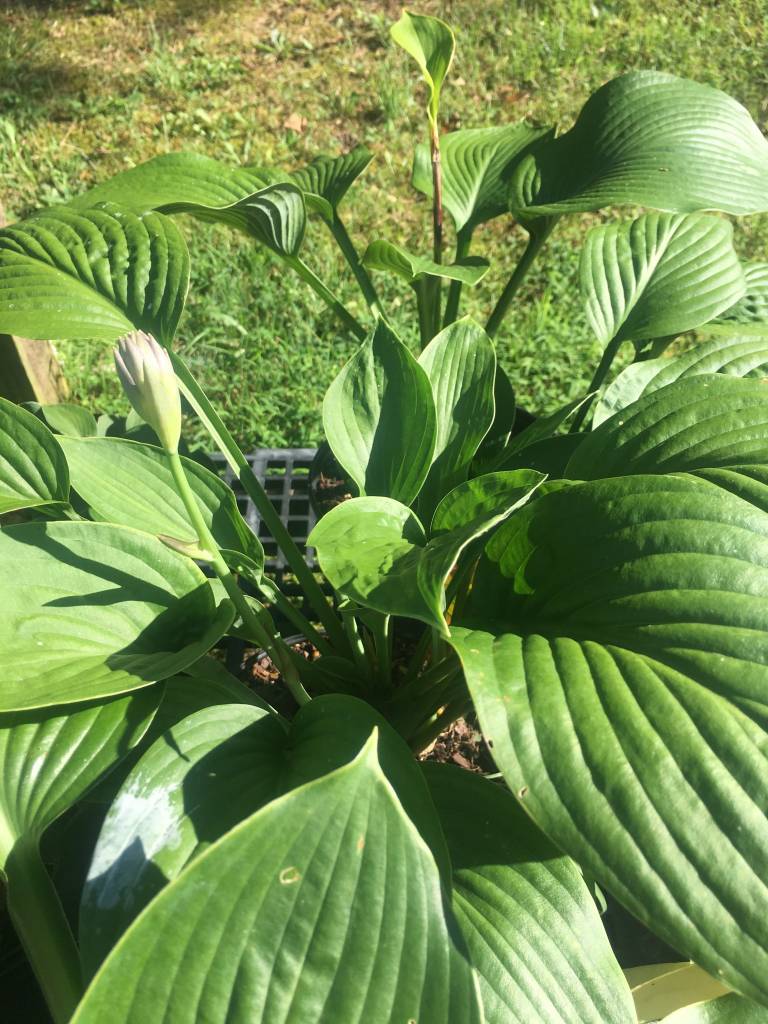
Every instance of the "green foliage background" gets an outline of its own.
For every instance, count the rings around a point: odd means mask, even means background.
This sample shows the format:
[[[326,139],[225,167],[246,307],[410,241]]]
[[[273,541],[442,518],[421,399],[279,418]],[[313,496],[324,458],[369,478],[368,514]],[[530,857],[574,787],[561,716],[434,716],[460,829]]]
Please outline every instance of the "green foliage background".
[[[427,251],[428,203],[409,188],[412,147],[425,136],[422,90],[411,62],[388,39],[388,26],[400,13],[399,3],[244,0],[6,0],[0,8],[0,197],[10,219],[67,197],[127,166],[168,150],[192,149],[226,160],[297,168],[319,152],[339,153],[362,141],[377,157],[345,203],[346,221],[360,247],[375,236]],[[608,79],[629,69],[656,68],[716,85],[744,103],[765,132],[768,119],[767,0],[683,0],[671,6],[663,0],[448,1],[419,3],[417,10],[449,19],[457,31],[458,57],[442,96],[444,129],[531,120],[568,127],[589,93]],[[193,288],[179,331],[179,346],[243,446],[314,443],[321,434],[320,408],[323,392],[354,347],[314,296],[275,259],[223,229],[186,223],[193,262]],[[498,337],[500,359],[518,384],[521,403],[544,413],[584,388],[598,354],[576,288],[578,253],[586,227],[597,218],[589,214],[560,224]],[[127,412],[113,372],[109,346],[85,340],[60,344],[59,351],[75,397],[96,411]],[[468,310],[484,320],[523,246],[523,234],[502,218],[478,231],[474,251],[493,259],[490,275],[469,296]],[[306,245],[306,259],[361,316],[363,307],[323,226],[315,221]],[[376,275],[405,339],[414,339],[415,309],[411,293]],[[738,224],[736,245],[743,258],[767,258],[768,216]]]

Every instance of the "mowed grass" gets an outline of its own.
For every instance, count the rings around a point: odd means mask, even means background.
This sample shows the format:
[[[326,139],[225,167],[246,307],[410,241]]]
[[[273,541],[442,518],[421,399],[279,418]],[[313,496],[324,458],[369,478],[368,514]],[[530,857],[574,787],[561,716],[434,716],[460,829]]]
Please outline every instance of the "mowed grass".
[[[430,208],[408,185],[413,146],[425,136],[422,90],[414,66],[388,39],[388,27],[399,15],[399,3],[256,2],[249,0],[75,0],[59,3],[6,0],[0,11],[0,195],[9,217],[20,217],[39,206],[60,202],[113,173],[160,153],[187,148],[227,161],[297,168],[320,152],[335,154],[365,142],[377,157],[342,207],[350,231],[361,250],[372,238],[385,238],[428,253]],[[649,0],[512,2],[508,0],[428,2],[413,7],[449,19],[458,34],[458,55],[443,97],[442,114],[446,130],[529,120],[568,127],[591,91],[610,78],[629,69],[657,68],[719,86],[745,104],[764,131],[768,117],[766,1]],[[193,280],[177,343],[244,447],[316,443],[321,435],[321,400],[326,387],[355,346],[312,293],[272,256],[230,232],[189,221],[183,224],[192,256]],[[597,217],[562,220],[498,337],[499,358],[512,376],[521,404],[544,413],[584,388],[598,355],[578,296],[577,263],[584,232]],[[98,412],[125,413],[107,346],[83,340],[58,345],[74,396]],[[492,259],[492,273],[466,300],[466,311],[485,320],[524,243],[524,234],[503,217],[477,232],[474,252]],[[305,259],[361,318],[366,311],[323,225],[313,220],[306,240]],[[406,340],[415,340],[415,306],[410,290],[376,275],[389,310]],[[737,222],[737,247],[745,259],[767,257],[768,217]],[[192,440],[207,443],[190,422]]]

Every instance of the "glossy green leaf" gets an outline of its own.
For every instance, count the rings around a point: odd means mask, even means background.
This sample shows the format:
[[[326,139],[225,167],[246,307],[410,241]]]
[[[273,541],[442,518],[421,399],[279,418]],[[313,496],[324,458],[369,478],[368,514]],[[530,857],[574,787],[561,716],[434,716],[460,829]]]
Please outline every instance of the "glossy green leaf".
[[[768,821],[766,668],[768,660],[768,515],[736,497],[687,475],[630,477],[579,484],[539,497],[493,535],[463,622],[451,630],[484,731],[509,787],[552,840],[654,932],[736,990],[768,1003]]]
[[[445,877],[449,877],[448,857],[441,828],[426,787],[407,746],[372,708],[353,698],[336,696],[318,698],[300,710],[289,729],[275,717],[242,705],[209,708],[179,722],[143,756],[121,788],[104,822],[82,897],[80,923],[84,963],[90,976],[126,928],[150,900],[213,842],[265,804],[307,782],[325,775],[354,758],[374,726],[380,729],[380,755],[383,769],[404,807],[429,844]]]
[[[209,207],[227,207],[271,184],[267,174],[262,168],[234,167],[198,153],[186,152],[175,152],[160,155],[116,175],[73,199],[69,205],[74,208],[84,209],[105,201],[116,202],[140,212],[144,212],[183,202]]]
[[[409,505],[415,499],[429,471],[436,439],[436,414],[431,388],[427,374],[388,326],[380,321],[369,337],[347,363],[328,389],[323,404],[323,421],[325,433],[335,457],[357,485],[361,495],[385,495]]]
[[[444,134],[441,138],[441,156],[443,203],[452,216],[457,231],[465,229],[471,232],[477,225],[509,212],[509,178],[517,162],[539,142],[552,135],[551,129],[533,127],[525,123],[515,125],[461,130]],[[415,149],[412,182],[415,188],[431,198],[433,194],[433,178],[430,149],[423,143]]]
[[[269,804],[219,840],[158,896],[118,944],[94,980],[73,1020],[73,1024],[142,1024],[161,1013],[180,1024],[203,1020],[281,1024],[293,1018],[304,1022],[440,1020],[446,1024],[479,1024],[482,1018],[475,981],[464,952],[457,944],[454,921],[444,904],[439,875],[432,856],[405,815],[376,761],[375,746],[370,742],[354,762]]]
[[[768,1009],[736,994],[730,994],[677,1010],[663,1020],[662,1024],[766,1024],[768,1020]]]
[[[186,201],[173,202],[163,205],[165,213],[187,213],[203,220],[223,223],[251,236],[281,257],[292,258],[297,256],[303,241],[306,224],[306,213],[304,196],[300,188],[288,182],[279,182],[263,188],[226,206],[217,206]]]
[[[336,210],[351,186],[367,167],[373,158],[373,153],[363,145],[358,145],[349,152],[336,157],[322,155],[315,158],[305,167],[291,173],[290,178],[303,192],[319,196],[330,205],[332,212]]]
[[[196,543],[197,538],[174,482],[167,457],[160,448],[118,438],[63,438],[61,442],[69,465],[72,485],[89,507],[92,517],[98,520],[136,528],[148,533]],[[255,583],[260,580],[264,564],[264,553],[261,543],[244,521],[238,509],[233,491],[224,481],[195,461],[182,458],[184,470],[205,522],[219,546],[245,556]]]
[[[485,275],[490,267],[488,261],[479,257],[466,257],[452,264],[439,264],[426,257],[411,254],[401,247],[385,240],[378,240],[369,244],[362,258],[362,264],[369,269],[388,271],[398,275],[411,285],[427,276],[458,281],[469,286],[476,285]]]
[[[0,685],[0,710],[18,710],[81,701],[128,691],[169,676],[201,657],[229,626],[234,613],[226,601],[216,608],[212,589],[198,567],[148,534],[110,525],[80,522],[13,525],[0,531],[0,573],[4,579],[5,599],[0,625],[0,648],[3,652],[3,676]]]
[[[495,472],[472,478],[457,486],[442,499],[435,512],[431,527],[431,533],[435,535],[460,528],[481,517],[493,515],[507,499],[508,495],[518,489],[524,489],[530,493],[544,481],[544,475],[524,469],[516,472]]]
[[[446,493],[467,478],[471,462],[494,419],[494,386],[496,359],[493,343],[483,329],[467,317],[455,322],[435,336],[419,356],[419,362],[428,375],[432,389],[437,419],[436,441],[432,464],[418,499],[418,511],[425,523],[429,523],[436,506]]]
[[[599,915],[577,865],[562,855],[526,816],[509,791],[473,773],[448,765],[424,764],[426,777],[446,834],[453,866],[453,907],[479,978],[486,1024],[629,1024],[634,1018],[632,998],[627,983],[613,955]]]
[[[613,205],[636,205],[686,213],[701,210],[718,210],[737,215],[768,210],[768,143],[743,105],[715,88],[657,71],[631,72],[606,83],[589,98],[571,130],[523,158],[513,177],[512,206],[530,216],[594,210]]]
[[[758,328],[768,333],[768,263],[762,262],[744,265],[743,269],[746,282],[746,292],[742,298],[718,317],[717,321],[724,324]]]
[[[20,509],[39,507],[55,502],[67,502],[69,497],[69,474],[62,450],[49,430],[32,413],[5,399],[0,398],[0,514]]]
[[[56,433],[74,437],[83,437],[96,436],[98,429],[95,417],[89,410],[82,406],[65,403],[45,404],[40,406],[40,411],[49,427]]]
[[[455,40],[451,28],[443,21],[435,17],[420,15],[404,10],[399,21],[391,26],[390,33],[394,42],[405,50],[417,63],[429,90],[428,113],[431,122],[436,125],[438,114],[441,89],[455,52]]]
[[[679,379],[714,373],[722,373],[737,377],[765,377],[768,373],[768,336],[740,336],[717,337],[699,343],[679,356],[645,360],[631,364],[620,373],[605,391],[596,406],[593,421],[594,428],[615,413],[631,404],[643,396]]]
[[[363,606],[388,614],[406,616],[425,622],[447,636],[447,627],[444,619],[445,583],[463,550],[525,503],[538,482],[532,484],[526,473],[515,487],[499,496],[492,511],[485,511],[465,525],[451,531],[441,533],[427,542],[420,521],[406,506],[387,498],[358,498],[348,500],[327,513],[312,531],[308,542],[315,548],[323,572],[336,590]]]
[[[22,839],[36,844],[45,829],[75,802],[143,736],[161,698],[161,688],[147,688],[139,694],[79,705],[75,708],[50,708],[0,714],[0,759],[4,765],[0,779],[0,873],[15,843]]]
[[[768,450],[768,386],[763,380],[741,379],[723,374],[706,374],[679,380],[647,394],[603,423],[584,439],[569,461],[566,473],[573,479],[595,479],[634,473],[669,473],[765,461]]]
[[[0,331],[37,339],[86,337],[113,340],[136,327],[145,330],[167,345],[172,341],[185,300],[189,277],[189,258],[184,240],[175,224],[160,213],[136,213],[111,203],[81,211],[60,207],[45,211],[16,224],[0,229]]]
[[[159,737],[132,770],[108,811],[89,869],[82,896],[80,916],[81,953],[86,973],[90,978],[130,923],[155,895],[197,855],[280,792],[286,730],[275,717],[256,707],[229,703],[196,712],[172,726],[165,736]]]
[[[582,253],[580,265],[581,288],[590,324],[600,343],[605,346],[613,340],[639,343],[655,338],[677,334],[704,324],[731,306],[743,296],[745,288],[744,274],[732,243],[733,233],[731,224],[722,218],[701,214],[685,215],[650,213],[629,222],[599,225],[588,233]]]

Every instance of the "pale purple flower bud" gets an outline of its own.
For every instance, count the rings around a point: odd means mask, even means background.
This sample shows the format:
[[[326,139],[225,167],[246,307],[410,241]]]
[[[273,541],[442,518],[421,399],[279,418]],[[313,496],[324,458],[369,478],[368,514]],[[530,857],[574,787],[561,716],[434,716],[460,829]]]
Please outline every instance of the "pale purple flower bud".
[[[126,395],[136,413],[155,431],[163,447],[168,451],[177,451],[181,430],[181,406],[178,386],[168,352],[157,342],[153,336],[142,331],[134,331],[120,339],[114,355],[117,372]]]

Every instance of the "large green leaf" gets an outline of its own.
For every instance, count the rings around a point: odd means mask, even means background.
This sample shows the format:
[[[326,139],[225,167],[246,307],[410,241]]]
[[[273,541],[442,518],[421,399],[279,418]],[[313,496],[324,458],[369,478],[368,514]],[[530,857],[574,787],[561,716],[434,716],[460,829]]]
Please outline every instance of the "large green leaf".
[[[0,573],[4,581],[4,606],[0,624],[0,648],[3,652],[3,677],[0,686],[0,710],[17,710],[86,700],[128,691],[174,674],[203,655],[230,625],[234,612],[226,601],[216,608],[212,589],[197,566],[147,534],[112,525],[78,522],[17,525],[0,530]]]
[[[443,21],[435,17],[420,15],[404,10],[399,21],[391,26],[390,32],[392,39],[416,61],[429,90],[428,111],[430,121],[436,126],[442,85],[453,58],[455,50],[455,40],[451,28]]]
[[[56,433],[74,437],[81,437],[96,436],[98,432],[98,426],[95,418],[91,412],[83,406],[66,403],[42,404],[39,410],[49,427]]]
[[[444,613],[446,582],[461,553],[474,541],[485,534],[524,503],[542,479],[540,475],[523,471],[519,474],[508,474],[507,489],[494,497],[493,491],[486,492],[475,517],[455,529],[441,532],[427,543],[419,520],[406,506],[385,497],[349,499],[327,513],[311,532],[309,542],[316,550],[323,572],[336,590],[364,606],[384,613],[409,617],[424,621],[447,636]]]
[[[67,502],[69,497],[69,476],[66,461],[59,445],[49,430],[31,413],[6,399],[0,398],[0,514],[24,508],[31,508],[57,502]]]
[[[746,327],[754,327],[768,334],[768,263],[762,262],[744,265],[743,269],[746,282],[746,292],[742,298],[718,317],[716,321],[730,326],[735,325]]]
[[[290,179],[306,193],[319,196],[328,203],[334,212],[351,186],[367,167],[373,158],[373,153],[363,145],[358,145],[347,153],[336,157],[322,155],[315,158],[306,166],[290,174]]]
[[[72,485],[88,505],[93,518],[196,544],[197,538],[174,482],[167,457],[160,448],[118,438],[94,438],[80,439],[64,437],[60,440],[69,466]],[[213,473],[192,460],[182,459],[184,470],[205,522],[220,547],[247,556],[252,576],[258,581],[263,570],[264,558],[263,546],[241,517],[232,489]]]
[[[0,713],[0,758],[3,768],[0,784],[0,874],[14,845],[21,840],[37,844],[44,830],[76,801],[141,738],[148,726],[160,700],[162,688],[154,687],[134,695],[80,705],[76,708],[51,708],[20,712]]]
[[[507,471],[491,473],[472,478],[459,485],[446,495],[437,507],[431,526],[431,534],[436,535],[466,526],[474,520],[494,514],[516,488],[524,488],[530,493],[544,481],[543,474],[524,469],[516,472]]]
[[[730,307],[743,296],[745,288],[743,270],[732,245],[733,229],[729,222],[721,218],[700,214],[686,215],[650,213],[629,222],[599,225],[588,233],[582,253],[580,265],[581,288],[591,327],[603,347],[613,340],[639,343],[655,338],[673,335],[700,326]]]
[[[89,337],[112,340],[135,328],[144,329],[166,344],[171,342],[184,305],[189,279],[189,258],[184,240],[174,223],[160,213],[136,213],[111,203],[80,211],[61,206],[0,230],[0,331],[37,339]]]
[[[520,808],[509,791],[473,773],[446,765],[424,764],[425,774],[447,838],[453,866],[453,907],[479,977],[485,1022],[494,1024],[627,1024],[634,1020],[633,1003],[627,983],[613,955],[596,908],[577,865],[564,856],[547,840]]]
[[[768,334],[764,336],[748,336],[716,337],[700,343],[675,358],[663,357],[633,363],[624,369],[606,389],[596,407],[593,420],[594,428],[615,413],[633,403],[642,396],[682,378],[714,373],[722,373],[737,377],[764,377],[768,372]]]
[[[634,473],[668,473],[768,461],[768,386],[763,380],[741,379],[723,374],[705,374],[677,381],[645,395],[604,422],[585,438],[568,462],[567,475],[574,479],[595,479]]]
[[[374,726],[379,729],[382,767],[405,809],[430,846],[446,879],[450,872],[445,840],[422,778],[405,743],[372,708],[357,699],[337,695],[317,698],[300,710],[290,726],[255,707],[228,702],[227,706],[209,707],[177,722],[144,754],[125,781],[105,819],[82,895],[80,922],[82,954],[87,975],[91,975],[143,907],[196,856],[250,814],[277,797],[348,762],[356,755]],[[178,687],[177,702],[183,691]]]
[[[528,216],[594,210],[613,205],[637,205],[672,211],[720,210],[737,215],[768,210],[768,144],[744,106],[715,88],[656,71],[639,71],[620,76],[601,87],[587,100],[572,129],[524,158],[513,176],[512,209],[524,210]]]
[[[188,213],[202,220],[220,222],[248,234],[280,256],[288,259],[297,257],[303,241],[306,224],[306,211],[303,193],[298,186],[287,182],[279,182],[263,188],[226,206],[217,206],[187,201],[180,201],[164,204],[162,208],[165,213]]]
[[[277,718],[256,707],[240,704],[226,704],[192,713],[156,740],[130,773],[107,813],[83,889],[80,917],[81,954],[87,976],[92,976],[129,924],[166,883],[175,878],[191,859],[279,793],[284,764],[285,730]]]
[[[436,506],[446,493],[467,478],[470,465],[480,444],[494,420],[494,388],[496,357],[493,344],[483,328],[466,318],[455,322],[433,338],[420,355],[419,362],[428,375],[432,389],[437,419],[436,441],[432,464],[420,494],[418,507],[421,518],[428,524]]]
[[[738,995],[730,994],[680,1009],[665,1018],[661,1024],[766,1024],[768,1020],[768,1009]]]
[[[542,496],[502,526],[489,543],[463,625],[452,630],[484,732],[510,787],[545,833],[655,932],[736,990],[768,1004],[768,738],[764,729],[768,720],[768,516],[742,500],[688,475],[629,477],[578,484]]]
[[[456,926],[445,904],[435,861],[404,812],[377,762],[374,742],[370,742],[355,761],[272,802],[217,841],[156,898],[117,945],[97,975],[73,1020],[73,1024],[146,1022],[164,1016],[179,1022],[206,1020],[273,1024],[354,1021],[440,1021],[446,1024],[479,1024],[482,1018],[474,977],[463,949],[457,945]]]
[[[357,485],[361,495],[385,495],[409,505],[415,499],[429,471],[436,439],[436,414],[430,383],[426,373],[409,351],[386,324],[380,321],[371,334],[347,363],[328,389],[323,404],[323,422],[326,436],[336,458]]]
[[[261,168],[233,167],[201,154],[189,152],[176,152],[160,155],[116,175],[73,199],[69,206],[84,209],[105,201],[117,202],[132,209],[144,212],[180,202],[186,202],[208,207],[227,207],[271,184],[267,173]]]
[[[477,129],[464,129],[441,136],[441,156],[443,203],[452,216],[457,231],[472,231],[477,225],[509,212],[509,179],[515,165],[536,143],[553,134],[551,129],[533,127],[525,123]],[[433,194],[433,178],[430,148],[423,144],[415,149],[412,178],[414,187],[431,198]]]
[[[470,286],[477,284],[485,275],[490,267],[488,261],[479,257],[466,257],[452,264],[439,264],[426,257],[411,254],[401,247],[385,240],[377,240],[369,244],[362,258],[362,264],[369,269],[388,271],[396,274],[412,285],[426,277],[434,277],[457,281]]]

